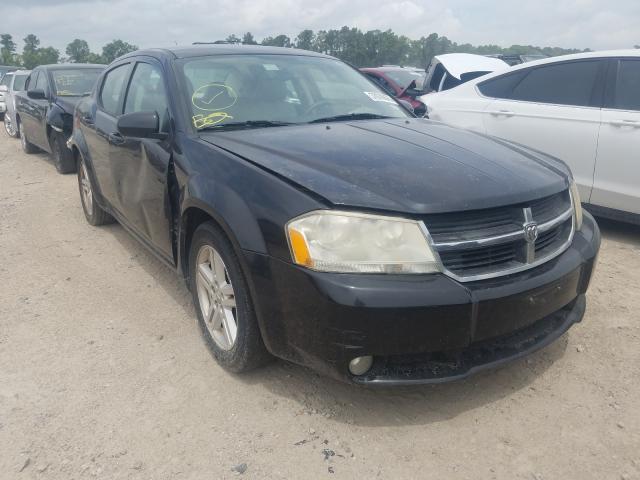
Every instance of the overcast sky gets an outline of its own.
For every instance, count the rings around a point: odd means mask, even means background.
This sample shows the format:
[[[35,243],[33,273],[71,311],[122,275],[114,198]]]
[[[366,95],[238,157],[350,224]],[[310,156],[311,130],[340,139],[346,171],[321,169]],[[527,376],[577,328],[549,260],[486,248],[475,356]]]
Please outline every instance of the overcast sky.
[[[371,29],[390,29],[414,39],[435,32],[459,43],[511,45],[520,44],[600,49],[629,48],[640,43],[640,0],[539,0],[535,2],[508,0],[317,0],[313,1],[273,0],[8,0],[3,10],[0,33],[11,33],[21,52],[23,39],[29,32],[38,35],[43,46],[53,45],[63,53],[67,44],[76,37],[87,40],[94,51],[100,52],[103,44],[117,37],[141,47],[156,47],[222,39],[232,33],[240,35],[249,30],[258,39],[283,33],[293,37],[306,28],[314,30],[354,26],[364,31]]]

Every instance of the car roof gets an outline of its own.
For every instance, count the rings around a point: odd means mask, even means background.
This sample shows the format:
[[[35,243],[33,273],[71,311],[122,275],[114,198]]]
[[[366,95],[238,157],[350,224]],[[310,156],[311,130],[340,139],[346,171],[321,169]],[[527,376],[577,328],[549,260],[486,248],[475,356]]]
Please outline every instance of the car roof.
[[[41,65],[37,68],[42,68],[47,70],[51,70],[80,69],[93,69],[98,68],[103,69],[107,66],[103,64],[96,64],[74,63],[63,63],[61,64],[55,64]]]
[[[466,83],[461,86],[467,85],[467,87],[473,86],[506,73],[515,72],[520,70],[537,66],[562,62],[577,60],[622,57],[640,57],[640,49],[621,49],[614,50],[587,52],[575,54],[563,55],[545,58],[511,66],[507,70],[497,71],[481,76]]]
[[[594,58],[628,57],[640,57],[640,49],[621,49],[617,50],[597,51],[549,57],[545,58],[517,65],[510,68],[515,70],[532,66],[558,62],[561,61],[567,61]]]
[[[308,56],[330,58],[334,58],[327,55],[311,51],[292,48],[263,46],[259,45],[213,44],[201,44],[199,45],[180,46],[165,48],[139,50],[128,54],[119,58],[124,58],[132,56],[147,55],[156,57],[159,56],[167,56],[175,58],[183,58],[218,55],[281,55]]]

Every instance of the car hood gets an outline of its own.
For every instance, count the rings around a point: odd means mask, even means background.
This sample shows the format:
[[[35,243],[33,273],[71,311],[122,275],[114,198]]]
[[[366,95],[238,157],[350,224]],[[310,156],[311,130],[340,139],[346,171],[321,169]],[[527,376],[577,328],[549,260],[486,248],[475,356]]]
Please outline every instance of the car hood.
[[[66,113],[73,114],[75,107],[80,101],[84,97],[76,96],[69,96],[65,97],[57,97],[55,103],[63,109]]]
[[[561,162],[555,163],[553,159],[545,159],[531,151],[467,131],[422,119],[374,120],[268,128],[227,132],[201,132],[201,139],[247,160],[337,205],[420,214],[486,208],[524,202],[556,193],[566,188],[568,175]]]

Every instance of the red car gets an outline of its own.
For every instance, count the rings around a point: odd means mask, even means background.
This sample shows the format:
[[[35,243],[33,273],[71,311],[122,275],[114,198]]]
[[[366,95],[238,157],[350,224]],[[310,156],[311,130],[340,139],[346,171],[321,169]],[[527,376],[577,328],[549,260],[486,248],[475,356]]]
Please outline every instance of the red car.
[[[419,87],[421,87],[426,73],[402,67],[396,67],[386,66],[388,67],[365,68],[361,68],[360,71],[369,77],[382,87],[386,91],[395,98],[409,102],[413,108],[415,114],[419,117],[423,117],[426,111],[426,106],[420,101],[416,97],[425,93],[414,86],[409,88],[414,80]]]

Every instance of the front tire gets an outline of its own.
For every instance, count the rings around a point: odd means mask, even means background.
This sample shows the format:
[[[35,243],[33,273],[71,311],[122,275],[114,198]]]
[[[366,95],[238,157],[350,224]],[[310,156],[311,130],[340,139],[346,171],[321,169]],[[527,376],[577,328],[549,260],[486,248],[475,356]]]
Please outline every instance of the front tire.
[[[55,166],[57,171],[61,174],[67,174],[76,172],[76,167],[72,152],[66,147],[66,143],[63,134],[56,132],[51,133],[50,143]]]
[[[194,233],[189,254],[189,282],[201,332],[213,356],[222,367],[234,373],[241,373],[261,366],[269,362],[272,358],[267,351],[262,339],[247,283],[232,245],[223,232],[211,222],[205,222],[198,227]]]
[[[99,206],[95,200],[94,191],[92,183],[84,160],[79,156],[77,168],[77,173],[80,197],[83,210],[85,217],[90,225],[94,226],[98,226],[115,222],[113,217]]]

